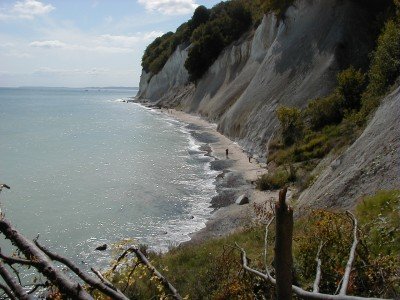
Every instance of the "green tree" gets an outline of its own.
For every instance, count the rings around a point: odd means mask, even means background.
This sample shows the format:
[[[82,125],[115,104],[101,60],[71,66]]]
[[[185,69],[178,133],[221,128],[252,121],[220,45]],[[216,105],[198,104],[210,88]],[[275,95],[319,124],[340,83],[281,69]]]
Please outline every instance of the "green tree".
[[[312,130],[318,130],[323,128],[324,126],[332,124],[337,124],[341,122],[343,118],[342,99],[337,93],[334,93],[324,98],[312,100],[309,102],[305,112],[306,117]]]
[[[357,70],[353,67],[351,67],[339,73],[337,77],[338,83],[338,93],[342,96],[343,100],[343,107],[346,109],[359,109],[360,105],[361,95],[364,89],[365,77],[363,73],[359,70]]]
[[[373,53],[373,57],[369,73],[368,72],[369,82],[367,90],[368,93],[373,96],[378,96],[385,93],[390,85],[392,85],[400,73],[400,34],[399,23],[391,20],[386,23],[386,24],[381,35],[380,35],[375,52]]]
[[[302,113],[300,109],[294,107],[290,107],[280,106],[277,110],[277,117],[280,123],[281,127],[282,140],[287,147],[293,144],[303,136],[304,132],[304,126]]]

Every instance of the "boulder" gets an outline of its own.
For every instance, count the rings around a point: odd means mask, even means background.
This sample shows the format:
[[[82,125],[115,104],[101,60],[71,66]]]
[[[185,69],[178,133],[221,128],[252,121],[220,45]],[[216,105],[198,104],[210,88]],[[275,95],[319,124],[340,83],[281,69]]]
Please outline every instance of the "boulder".
[[[244,194],[240,196],[236,199],[235,203],[239,205],[241,205],[248,204],[249,202],[249,198],[245,195]]]

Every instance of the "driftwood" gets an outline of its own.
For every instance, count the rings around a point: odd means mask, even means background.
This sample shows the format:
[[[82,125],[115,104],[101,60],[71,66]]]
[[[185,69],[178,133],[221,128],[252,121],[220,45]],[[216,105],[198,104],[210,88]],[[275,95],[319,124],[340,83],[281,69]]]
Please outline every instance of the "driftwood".
[[[62,271],[55,267],[53,261],[61,263],[78,276],[82,280],[82,284],[85,284],[93,290],[94,289],[99,291],[112,299],[119,300],[128,300],[129,298],[125,295],[109,281],[98,271],[93,268],[91,270],[95,277],[89,275],[82,270],[70,260],[49,250],[38,242],[37,238],[33,241],[29,240],[16,230],[0,211],[0,232],[14,245],[24,254],[25,258],[7,256],[2,253],[0,248],[0,276],[3,277],[5,284],[0,284],[0,289],[11,299],[18,299],[29,300],[35,298],[31,295],[40,287],[47,287],[51,284],[55,286],[63,296],[70,299],[83,300],[91,300],[94,298],[82,287],[81,283],[70,278]],[[181,300],[182,298],[177,291],[167,279],[151,264],[143,253],[137,247],[129,247],[117,261],[117,264],[129,253],[132,252],[137,256],[139,262],[147,266],[151,273],[157,277],[166,289],[170,291],[174,299]],[[33,266],[39,273],[45,276],[49,280],[44,284],[40,283],[32,284],[33,288],[29,291],[21,284],[21,280],[17,271],[12,265]],[[0,184],[0,193],[3,188],[10,189],[8,185],[4,184]],[[7,270],[6,265],[14,272],[17,279]],[[115,271],[117,265],[115,265],[112,271]]]

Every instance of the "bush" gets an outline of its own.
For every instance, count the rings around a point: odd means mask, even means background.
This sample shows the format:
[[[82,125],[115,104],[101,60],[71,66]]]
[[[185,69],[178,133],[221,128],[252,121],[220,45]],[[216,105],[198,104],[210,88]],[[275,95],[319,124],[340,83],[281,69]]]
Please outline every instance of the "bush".
[[[380,253],[386,255],[396,255],[400,253],[400,191],[379,191],[376,195],[364,198],[361,203],[357,207],[357,215],[360,221],[364,226],[364,232],[368,237],[369,248],[376,256]]]
[[[341,97],[336,93],[334,93],[322,99],[316,99],[309,102],[307,107],[305,111],[305,115],[307,119],[312,130],[318,130],[328,125],[341,123],[344,114],[342,106],[342,101]]]
[[[304,129],[303,117],[300,109],[294,107],[290,107],[280,106],[277,110],[277,117],[280,123],[281,127],[281,132],[283,143],[287,146],[294,144],[298,140],[302,138]]]
[[[352,110],[354,109],[359,110],[360,106],[361,95],[365,87],[365,78],[364,74],[360,71],[353,68],[355,67],[351,67],[339,73],[337,77],[338,83],[338,92],[341,96],[343,100],[342,104],[344,109]]]
[[[400,294],[400,276],[398,266],[400,262],[399,253],[399,239],[388,240],[388,236],[393,235],[393,226],[399,231],[399,198],[400,192],[390,192],[380,192],[376,196],[367,198],[356,208],[360,231],[359,238],[360,242],[357,247],[356,256],[349,286],[349,294],[367,297],[374,297],[397,298]],[[343,274],[349,254],[350,248],[353,241],[352,224],[349,218],[343,213],[336,213],[318,210],[303,218],[295,224],[294,253],[296,271],[303,286],[311,288],[315,275],[316,264],[315,260],[320,242],[324,243],[320,256],[322,263],[322,280],[320,286],[321,292],[334,293]],[[385,220],[392,220],[393,223],[389,222],[385,224]],[[370,236],[375,231],[380,234]],[[381,204],[384,208],[380,209]]]
[[[270,174],[269,173],[263,175],[257,180],[256,185],[259,190],[276,190],[281,188],[285,186],[289,183],[295,181],[296,179],[295,168],[294,170],[292,166],[289,171],[285,170],[276,170],[274,173]]]
[[[321,134],[314,137],[309,140],[310,141],[305,140],[304,143],[295,146],[293,152],[293,156],[294,162],[301,162],[317,158],[323,158],[331,150],[331,146],[326,135]]]
[[[376,50],[374,51],[370,69],[368,74],[369,82],[367,93],[373,96],[377,96],[385,94],[389,86],[393,84],[396,79],[400,74],[400,31],[398,22],[391,20],[386,23],[386,24],[381,34],[378,39]]]

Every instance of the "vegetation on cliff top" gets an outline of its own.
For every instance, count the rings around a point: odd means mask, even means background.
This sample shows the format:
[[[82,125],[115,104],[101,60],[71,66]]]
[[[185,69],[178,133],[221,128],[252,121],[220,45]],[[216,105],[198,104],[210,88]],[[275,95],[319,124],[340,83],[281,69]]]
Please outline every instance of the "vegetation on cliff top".
[[[293,2],[293,0],[232,0],[230,1],[222,2],[209,9],[203,6],[199,6],[195,11],[191,19],[179,27],[175,33],[169,32],[154,40],[146,49],[142,59],[142,66],[145,71],[149,72],[153,75],[161,71],[168,59],[176,49],[179,44],[185,47],[191,44],[185,66],[189,73],[192,81],[199,80],[217,58],[224,48],[241,37],[247,31],[253,26],[259,24],[264,12],[274,12],[281,19],[285,11]]]

